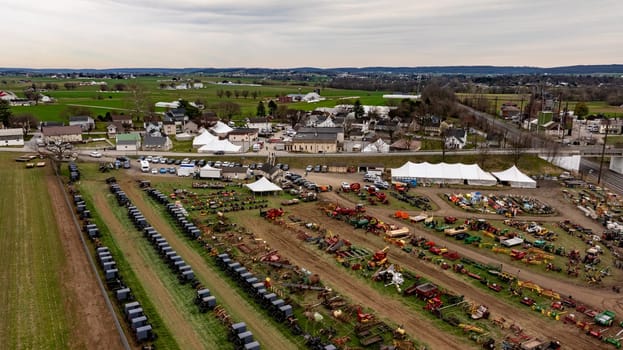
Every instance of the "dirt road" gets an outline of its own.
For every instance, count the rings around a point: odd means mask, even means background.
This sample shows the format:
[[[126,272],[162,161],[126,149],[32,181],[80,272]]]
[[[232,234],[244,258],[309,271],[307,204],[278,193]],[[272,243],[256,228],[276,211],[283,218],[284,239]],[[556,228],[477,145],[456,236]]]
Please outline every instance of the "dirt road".
[[[144,239],[135,232],[130,233],[117,219],[109,206],[103,193],[106,193],[105,188],[99,188],[97,192],[93,192],[94,205],[98,213],[106,224],[111,234],[127,260],[151,300],[157,307],[158,314],[177,342],[182,349],[203,349],[209,344],[204,344],[197,333],[181,311],[173,302],[174,297],[160,279],[155,271],[151,266],[153,262],[145,260],[137,251],[135,240]]]
[[[188,263],[192,266],[193,270],[198,277],[212,292],[220,303],[226,305],[227,311],[237,320],[244,321],[252,332],[255,338],[261,343],[263,348],[277,350],[296,349],[297,346],[284,337],[281,333],[268,323],[238,292],[231,290],[227,283],[223,280],[208,267],[203,258],[182,238],[175,233],[165,219],[148,204],[144,202],[141,191],[137,187],[134,181],[120,182],[123,189],[131,200],[143,214],[147,220],[169,243],[184,259]]]
[[[70,348],[103,349],[123,349],[119,334],[114,324],[110,309],[107,307],[97,282],[95,273],[91,268],[79,237],[81,233],[77,229],[72,219],[72,208],[68,207],[63,196],[63,190],[49,166],[46,175],[46,183],[51,200],[60,236],[65,258],[63,269],[61,273],[65,306],[75,316],[71,319],[76,321],[71,326]]]

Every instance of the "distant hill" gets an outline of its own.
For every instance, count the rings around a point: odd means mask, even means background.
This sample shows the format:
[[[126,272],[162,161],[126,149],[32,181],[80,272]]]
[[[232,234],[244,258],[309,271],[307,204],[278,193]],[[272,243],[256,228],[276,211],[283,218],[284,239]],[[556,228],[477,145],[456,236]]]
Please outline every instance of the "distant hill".
[[[512,75],[543,74],[562,75],[566,74],[577,75],[606,74],[623,74],[623,64],[611,64],[609,65],[579,65],[544,68],[540,67],[516,66],[437,66],[415,67],[346,67],[326,68],[306,67],[273,69],[273,68],[148,68],[121,68],[99,69],[52,69],[12,68],[0,68],[0,73],[9,74],[21,74],[25,73],[44,74],[133,74],[141,75],[182,74],[200,73],[213,75],[218,74],[231,74],[235,73],[257,75],[301,73],[310,73],[331,75],[342,74],[376,74],[380,73],[391,74],[440,74],[451,75],[455,74],[470,75]]]

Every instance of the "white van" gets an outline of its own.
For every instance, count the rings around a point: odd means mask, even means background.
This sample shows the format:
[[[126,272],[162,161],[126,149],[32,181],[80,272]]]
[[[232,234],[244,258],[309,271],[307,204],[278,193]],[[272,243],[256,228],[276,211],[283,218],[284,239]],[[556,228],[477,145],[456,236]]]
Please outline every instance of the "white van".
[[[253,144],[252,148],[253,152],[259,152],[261,148],[261,145],[258,143],[254,143],[256,144]]]
[[[142,172],[149,172],[150,170],[150,163],[146,160],[141,160],[140,163],[140,167]]]

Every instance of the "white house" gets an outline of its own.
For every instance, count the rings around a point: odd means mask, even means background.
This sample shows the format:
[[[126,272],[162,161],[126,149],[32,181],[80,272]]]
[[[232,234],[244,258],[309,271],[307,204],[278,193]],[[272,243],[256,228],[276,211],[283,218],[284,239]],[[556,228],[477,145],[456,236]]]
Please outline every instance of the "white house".
[[[0,129],[0,146],[24,146],[24,138],[23,129],[19,128],[11,128],[7,129]]]
[[[467,130],[461,129],[450,128],[446,132],[445,144],[446,148],[453,149],[463,149],[467,143]]]
[[[71,116],[69,119],[69,125],[72,126],[79,126],[81,127],[83,131],[87,131],[91,130],[95,128],[95,123],[94,119],[89,116]]]
[[[140,149],[141,139],[139,134],[129,133],[125,134],[116,134],[116,151],[136,151]]]

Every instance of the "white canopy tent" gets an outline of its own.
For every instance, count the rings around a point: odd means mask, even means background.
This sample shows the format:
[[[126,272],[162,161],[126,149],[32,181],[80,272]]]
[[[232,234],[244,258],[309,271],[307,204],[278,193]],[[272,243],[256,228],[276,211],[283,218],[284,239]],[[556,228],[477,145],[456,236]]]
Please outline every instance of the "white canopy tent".
[[[211,134],[211,133],[206,130],[204,130],[204,131],[193,139],[193,147],[195,148],[199,148],[205,145],[210,143],[214,140],[218,139],[218,137]]]
[[[236,153],[241,151],[241,147],[231,143],[229,140],[225,140],[213,139],[212,141],[200,147],[198,150],[199,153],[211,153],[221,151],[227,153]]]
[[[208,165],[206,165],[200,169],[200,177],[203,178],[221,178],[221,169],[219,168],[215,168]]]
[[[516,166],[512,166],[512,167],[506,170],[498,172],[491,172],[497,178],[498,178],[500,182],[507,182],[511,187],[522,188],[536,188],[536,181],[531,178],[520,171]]]
[[[407,181],[416,179],[418,182],[431,183],[464,184],[488,186],[492,186],[497,184],[496,178],[484,171],[476,164],[466,164],[458,163],[452,164],[444,163],[432,164],[427,162],[417,163],[408,162],[396,169],[391,169],[391,174],[392,180],[401,181]]]
[[[244,185],[248,188],[253,192],[256,193],[273,192],[282,191],[282,189],[278,186],[269,181],[267,178],[263,177],[253,183]]]
[[[388,153],[390,149],[390,146],[381,139],[379,139],[373,143],[368,144],[362,151],[362,152],[369,153]]]
[[[212,130],[216,135],[225,136],[230,132],[234,130],[226,124],[220,121],[218,121],[215,126],[211,127],[210,130]]]

